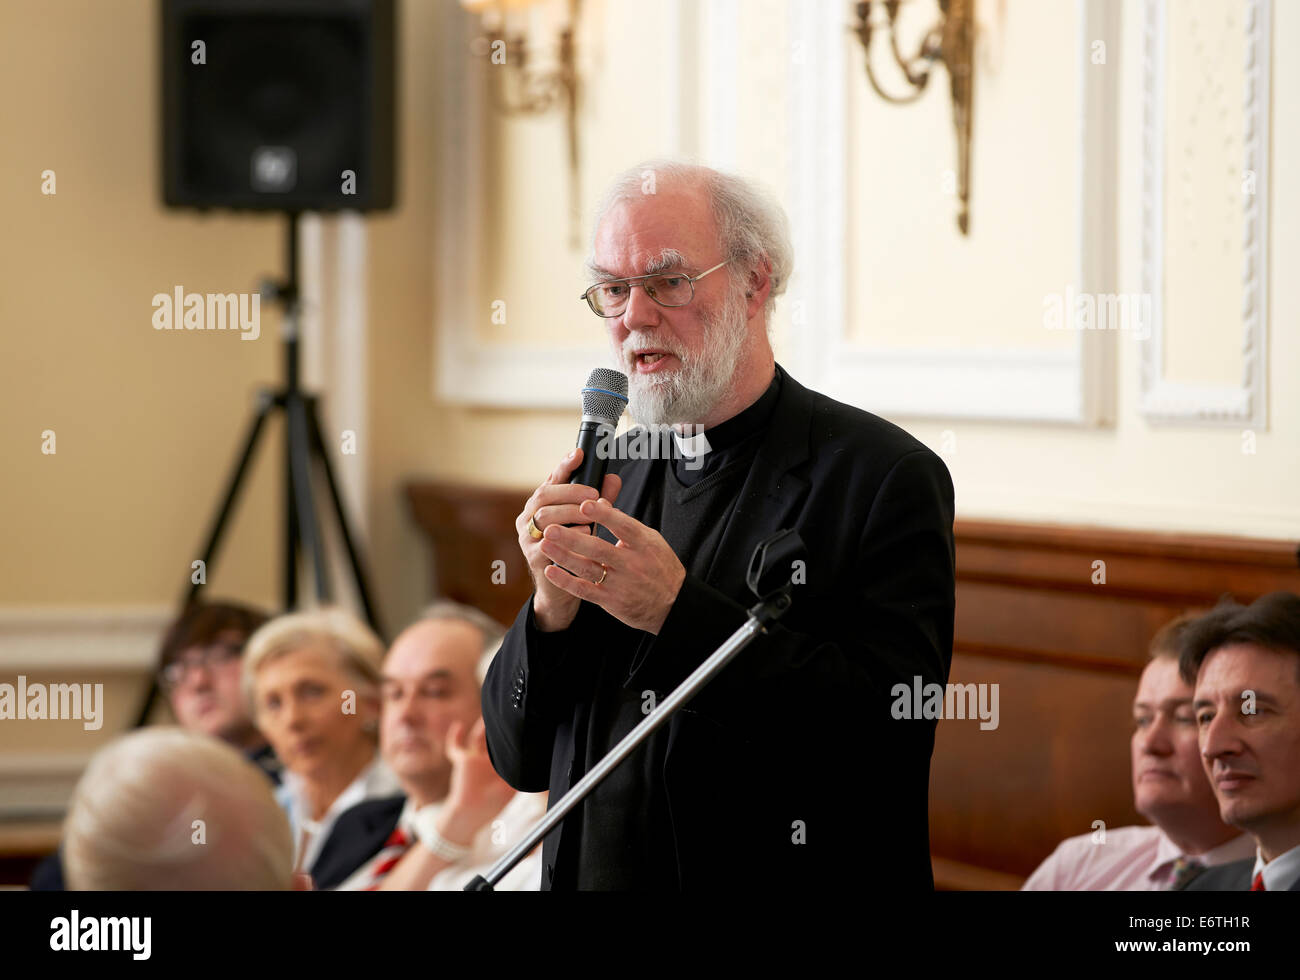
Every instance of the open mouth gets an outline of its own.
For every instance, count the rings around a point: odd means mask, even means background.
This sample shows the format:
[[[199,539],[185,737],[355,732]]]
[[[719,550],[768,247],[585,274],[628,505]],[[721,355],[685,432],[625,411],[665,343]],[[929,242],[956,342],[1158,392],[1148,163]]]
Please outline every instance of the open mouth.
[[[660,351],[641,351],[634,354],[633,361],[638,373],[644,373],[653,371],[670,359],[673,355]]]

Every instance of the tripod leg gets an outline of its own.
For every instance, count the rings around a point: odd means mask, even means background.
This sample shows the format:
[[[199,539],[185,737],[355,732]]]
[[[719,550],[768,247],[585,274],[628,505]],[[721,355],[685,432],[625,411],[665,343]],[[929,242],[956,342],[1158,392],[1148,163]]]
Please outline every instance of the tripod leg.
[[[291,464],[293,472],[293,486],[299,531],[305,550],[311,555],[315,576],[317,597],[322,603],[331,600],[332,592],[324,547],[317,523],[312,490],[310,457],[311,441],[306,408],[302,396],[294,394],[289,397],[287,407]]]
[[[219,547],[226,524],[233,509],[255,450],[265,422],[275,405],[274,397],[263,391],[259,396],[255,415],[247,432],[242,452],[237,462],[201,553],[206,573],[210,573]],[[193,601],[200,589],[200,584],[192,582],[183,599],[183,605]]]
[[[372,628],[381,638],[386,637],[379,622],[366,574],[346,513],[330,459],[329,452],[323,438],[316,403],[313,398],[306,406],[306,414],[312,437],[312,450],[320,462],[325,475],[335,514],[349,559],[354,581],[368,621]]]
[[[292,611],[297,605],[297,591],[298,561],[300,544],[298,526],[298,517],[294,487],[294,467],[292,450],[291,417],[286,400],[283,404],[284,410],[284,464],[283,483],[284,505],[283,600],[284,612]]]

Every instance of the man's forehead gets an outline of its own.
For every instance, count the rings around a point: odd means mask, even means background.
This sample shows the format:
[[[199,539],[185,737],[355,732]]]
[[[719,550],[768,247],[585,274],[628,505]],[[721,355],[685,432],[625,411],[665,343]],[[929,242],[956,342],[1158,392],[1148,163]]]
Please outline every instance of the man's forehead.
[[[1238,675],[1247,674],[1263,676],[1271,676],[1294,672],[1296,655],[1273,650],[1250,642],[1236,642],[1220,646],[1208,652],[1201,664],[1198,673],[1198,688],[1203,679],[1221,677],[1236,680]]]
[[[1243,691],[1253,691],[1258,699],[1281,703],[1293,703],[1300,690],[1300,682],[1297,678],[1296,655],[1274,650],[1251,643],[1234,643],[1209,651],[1198,672],[1195,694],[1196,702],[1219,700],[1239,700]]]
[[[594,264],[608,270],[611,264],[641,266],[654,259],[665,249],[675,249],[695,261],[712,246],[716,249],[716,232],[711,210],[700,194],[678,189],[620,202],[607,213],[598,228],[594,243]]]
[[[481,651],[481,635],[474,625],[456,620],[447,619],[422,622],[410,627],[398,637],[385,660],[382,672],[385,677],[419,677],[436,672],[448,676],[472,672]]]

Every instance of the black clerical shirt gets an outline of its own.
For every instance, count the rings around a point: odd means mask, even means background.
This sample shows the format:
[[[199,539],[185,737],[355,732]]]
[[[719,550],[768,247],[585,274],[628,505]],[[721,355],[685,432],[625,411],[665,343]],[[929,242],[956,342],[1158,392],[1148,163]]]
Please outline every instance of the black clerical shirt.
[[[580,843],[562,850],[556,878],[584,890],[680,889],[672,825],[663,779],[669,732],[661,726],[590,795],[568,819]],[[647,497],[637,517],[644,524],[659,531],[691,575],[705,578],[776,404],[783,380],[779,366],[771,383],[757,401],[731,419],[705,431],[710,450],[701,457],[686,458],[671,439],[673,458],[652,460]],[[575,781],[585,774],[671,691],[637,691],[628,686],[635,647],[602,650],[580,770],[574,772]]]

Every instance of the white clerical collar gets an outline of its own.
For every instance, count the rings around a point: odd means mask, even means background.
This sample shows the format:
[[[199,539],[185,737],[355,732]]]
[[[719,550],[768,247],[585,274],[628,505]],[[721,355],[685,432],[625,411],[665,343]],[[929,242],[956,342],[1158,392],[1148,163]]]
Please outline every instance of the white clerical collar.
[[[712,450],[704,430],[689,436],[683,436],[673,429],[673,435],[679,450],[683,456],[690,458],[704,455]]]

